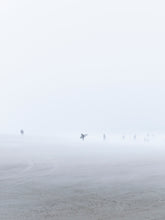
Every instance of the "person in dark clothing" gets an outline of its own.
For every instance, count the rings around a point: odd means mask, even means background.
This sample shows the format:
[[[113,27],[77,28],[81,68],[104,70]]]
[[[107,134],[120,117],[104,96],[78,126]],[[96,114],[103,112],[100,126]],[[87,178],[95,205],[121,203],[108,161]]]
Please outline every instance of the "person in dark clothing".
[[[84,142],[84,138],[88,135],[86,134],[81,134],[80,139],[82,139]]]
[[[22,128],[20,131],[21,135],[24,135],[24,130]]]

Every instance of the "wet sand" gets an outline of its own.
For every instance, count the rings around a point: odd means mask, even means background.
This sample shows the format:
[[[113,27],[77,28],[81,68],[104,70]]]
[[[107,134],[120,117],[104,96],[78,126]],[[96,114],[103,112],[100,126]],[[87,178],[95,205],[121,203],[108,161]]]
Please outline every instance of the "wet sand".
[[[90,142],[70,142],[39,140],[22,137],[0,137],[0,219],[3,220],[106,220],[165,220],[165,174],[164,170],[165,164],[165,152],[163,144],[159,146],[155,144],[145,143],[133,144],[117,144],[105,142],[94,143]]]

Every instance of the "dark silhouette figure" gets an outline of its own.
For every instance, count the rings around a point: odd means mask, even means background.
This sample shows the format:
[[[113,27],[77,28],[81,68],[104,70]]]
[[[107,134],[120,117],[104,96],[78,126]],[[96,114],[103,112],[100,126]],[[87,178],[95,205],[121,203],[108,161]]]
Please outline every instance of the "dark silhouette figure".
[[[106,140],[106,136],[107,135],[103,134],[103,140]]]
[[[24,135],[24,130],[22,128],[20,131],[21,135]]]
[[[81,134],[80,139],[82,139],[84,142],[84,140],[87,135],[88,134]]]

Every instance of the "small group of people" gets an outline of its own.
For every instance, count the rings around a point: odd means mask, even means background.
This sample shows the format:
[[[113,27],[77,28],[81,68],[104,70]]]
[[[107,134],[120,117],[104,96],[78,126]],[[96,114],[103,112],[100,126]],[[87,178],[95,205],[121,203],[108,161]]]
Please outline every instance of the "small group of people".
[[[85,134],[81,133],[80,140],[81,138],[84,142],[85,137],[89,134]],[[107,135],[103,134],[103,140],[106,140],[106,136]]]

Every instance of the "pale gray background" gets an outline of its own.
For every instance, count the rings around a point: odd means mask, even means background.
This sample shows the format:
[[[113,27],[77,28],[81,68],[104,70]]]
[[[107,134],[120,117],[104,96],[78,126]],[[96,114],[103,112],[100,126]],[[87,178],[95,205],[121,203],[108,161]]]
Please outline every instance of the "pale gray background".
[[[51,134],[75,132],[102,132],[136,130],[165,130],[165,107],[164,103],[165,93],[164,83],[165,77],[165,5],[164,1],[139,0],[141,1],[115,0],[111,1],[105,0],[100,1],[88,0],[81,1],[53,0],[30,0],[26,1],[18,0],[1,0],[0,5],[0,133],[7,133],[14,134],[18,133],[20,128],[24,128],[27,134]]]

